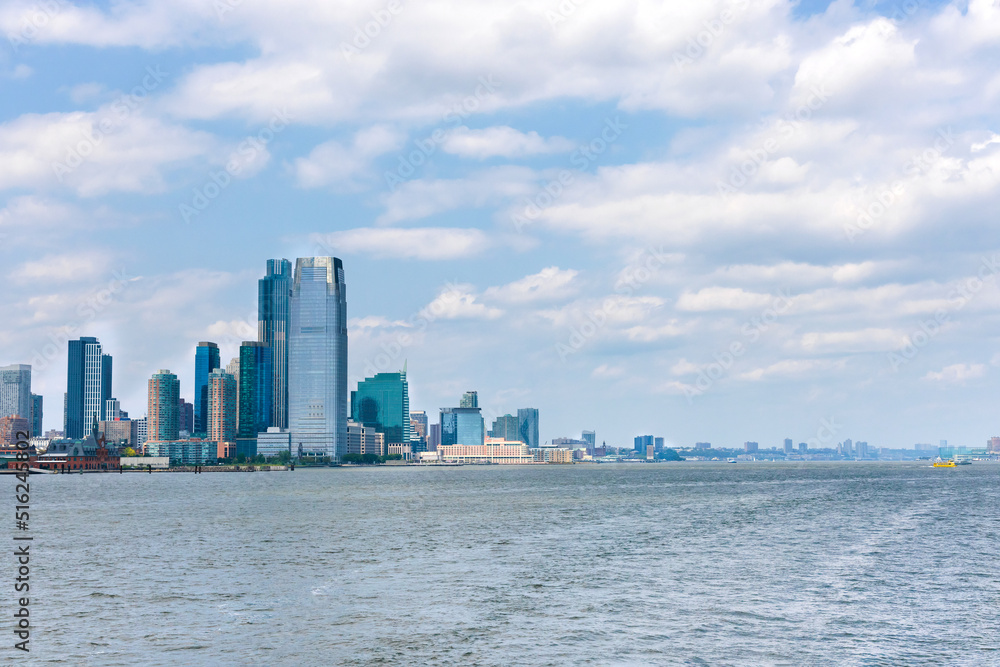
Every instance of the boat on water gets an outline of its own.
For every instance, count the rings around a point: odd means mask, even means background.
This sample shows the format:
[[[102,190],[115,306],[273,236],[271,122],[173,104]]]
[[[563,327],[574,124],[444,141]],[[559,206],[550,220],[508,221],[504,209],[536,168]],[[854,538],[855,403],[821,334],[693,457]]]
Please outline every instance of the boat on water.
[[[939,468],[951,468],[956,467],[956,462],[952,460],[946,461],[937,461],[932,464],[932,467]]]

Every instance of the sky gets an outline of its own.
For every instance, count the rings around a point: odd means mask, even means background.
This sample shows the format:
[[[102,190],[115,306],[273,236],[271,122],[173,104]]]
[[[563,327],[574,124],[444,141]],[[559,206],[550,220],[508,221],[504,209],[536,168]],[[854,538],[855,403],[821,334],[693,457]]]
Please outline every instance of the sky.
[[[7,0],[0,7],[0,251],[3,275],[0,363],[32,363],[34,392],[45,396],[45,428],[61,428],[67,337],[97,336],[114,359],[114,393],[131,416],[145,415],[147,380],[160,368],[173,370],[191,399],[196,342],[217,341],[225,364],[256,331],[256,284],[269,258],[332,255],[344,260],[349,314],[349,389],[372,372],[408,369],[412,408],[433,414],[475,389],[487,419],[528,406],[539,408],[542,441],[592,430],[609,445],[629,445],[636,434],[656,434],[672,445],[779,446],[785,437],[827,447],[847,438],[892,448],[930,442],[977,446],[1000,431],[995,403],[1000,375],[1000,226],[1000,2],[740,0],[677,2],[567,0],[446,2],[397,0],[354,2],[203,0],[92,2]]]

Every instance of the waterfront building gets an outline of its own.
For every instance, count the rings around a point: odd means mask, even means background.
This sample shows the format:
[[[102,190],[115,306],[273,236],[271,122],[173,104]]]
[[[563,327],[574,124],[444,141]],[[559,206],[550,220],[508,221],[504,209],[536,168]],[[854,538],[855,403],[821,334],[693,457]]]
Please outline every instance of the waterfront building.
[[[31,394],[32,406],[31,413],[32,435],[38,437],[42,435],[43,423],[43,396],[34,394]]]
[[[361,423],[351,420],[348,424],[347,453],[363,455],[368,454],[374,454],[378,456],[384,456],[388,453],[384,434],[372,427],[368,427]]]
[[[198,343],[195,356],[195,378],[193,411],[194,415],[194,432],[200,435],[206,434],[208,429],[208,390],[209,374],[213,371],[220,368],[220,353],[217,343],[204,341]]]
[[[203,465],[217,462],[218,457],[217,442],[207,439],[192,438],[184,440],[162,441],[151,440],[146,443],[146,455],[153,457],[167,457],[172,465]]]
[[[793,440],[787,437],[784,441],[784,453],[789,454],[793,453]]]
[[[759,444],[756,442],[748,441],[744,443],[744,448],[746,453],[753,453],[759,451]]]
[[[255,439],[260,432],[265,432],[272,425],[271,421],[273,414],[273,391],[272,350],[267,344],[256,341],[246,341],[241,344],[239,361],[240,374],[238,381],[238,439]]]
[[[519,439],[531,449],[539,447],[539,409],[531,408],[518,409],[517,415],[519,426]]]
[[[490,433],[492,438],[500,438],[509,441],[521,441],[519,423],[516,416],[509,414],[505,414],[494,420]]]
[[[348,390],[347,383],[347,314],[346,289],[342,260],[331,257],[297,258],[289,305],[288,368],[288,421],[293,451],[297,456],[326,456],[335,461],[346,451]]]
[[[650,435],[642,435],[634,437],[634,450],[644,456],[646,451],[647,446],[655,446],[654,436]]]
[[[31,366],[26,364],[13,364],[0,368],[0,417],[15,415],[30,419],[32,412],[31,375]]]
[[[67,389],[65,399],[65,408],[64,431],[67,438],[80,439],[84,437],[92,421],[105,419],[104,411],[107,400],[112,397],[112,356],[105,354],[99,341],[92,337],[81,337],[80,339],[68,341]]]
[[[105,420],[98,423],[99,430],[103,435],[106,441],[110,445],[129,447],[135,447],[133,439],[133,426],[131,420],[125,419],[117,419],[115,420]]]
[[[258,340],[272,348],[272,411],[271,424],[282,429],[288,428],[288,341],[290,312],[289,305],[292,283],[292,274],[291,263],[286,259],[269,259],[266,266],[266,276],[258,280]]]
[[[596,431],[584,430],[582,433],[582,438],[580,438],[588,444],[586,448],[588,454],[592,454],[593,450],[596,446]]]
[[[275,457],[284,452],[291,454],[289,433],[287,429],[271,426],[265,432],[257,433],[257,453],[269,458]]]
[[[440,423],[430,423],[428,426],[427,451],[433,452],[436,451],[440,444],[441,438],[441,428]]]
[[[558,464],[569,464],[573,462],[573,450],[565,448],[544,447],[531,450],[532,455],[535,462]],[[653,447],[653,444],[648,447]]]
[[[235,442],[237,435],[237,390],[235,378],[220,368],[216,368],[208,375],[207,394],[208,401],[207,416],[207,439],[221,443]],[[150,439],[154,438],[150,433]]]
[[[148,382],[147,436],[149,440],[174,440],[178,439],[177,407],[179,399],[180,384],[176,375],[165,369],[160,369]]]
[[[459,444],[447,445],[441,445],[437,450],[441,460],[448,463],[483,464],[528,464],[533,463],[535,459],[529,451],[527,446],[519,441],[501,441],[497,443],[470,445]]]
[[[476,407],[460,407],[456,408],[442,408],[440,412],[440,421],[441,439],[439,447],[449,446],[459,444],[463,445],[478,446],[484,444],[485,430],[480,408]]]
[[[804,442],[800,442],[798,445],[799,453],[802,454],[806,454],[808,451],[808,444]]]
[[[139,451],[140,447],[144,450],[145,444],[148,440],[148,417],[144,417],[136,420],[132,420],[133,430],[133,435],[132,440],[135,444],[132,446]]]
[[[351,393],[351,402],[352,420],[385,434],[385,442],[408,443],[412,438],[409,408],[408,385],[405,371],[397,373],[379,373],[358,383],[358,389]]]
[[[467,408],[478,408],[478,396],[477,391],[466,391],[460,400],[460,407]]]
[[[994,453],[1000,453],[1000,437],[995,436],[990,438],[987,442],[987,448],[989,452]]]
[[[29,440],[31,426],[29,420],[18,415],[8,415],[0,418],[0,446],[9,447],[16,447],[18,439],[18,433],[25,434],[24,440]]]
[[[186,432],[189,436],[194,432],[193,403],[187,402],[184,398],[180,398],[178,406],[178,426],[179,432]]]
[[[868,443],[860,441],[855,443],[856,457],[859,459],[865,459],[869,457],[869,452]]]

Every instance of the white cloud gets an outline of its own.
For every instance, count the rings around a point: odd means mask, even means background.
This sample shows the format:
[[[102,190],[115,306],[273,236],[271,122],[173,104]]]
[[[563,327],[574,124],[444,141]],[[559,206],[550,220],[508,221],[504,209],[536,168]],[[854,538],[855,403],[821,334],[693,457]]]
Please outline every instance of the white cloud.
[[[526,303],[566,298],[575,294],[574,280],[579,272],[571,269],[563,270],[553,266],[544,269],[538,273],[534,274],[500,287],[490,287],[484,293],[484,297],[510,303]]]
[[[968,364],[960,363],[944,367],[941,371],[935,372],[928,372],[923,379],[936,382],[949,383],[962,383],[968,380],[983,377],[986,373],[986,368],[985,364]]]
[[[767,307],[776,300],[772,295],[748,292],[738,288],[711,287],[700,290],[696,293],[684,293],[677,299],[677,309],[684,311],[742,310]]]
[[[489,127],[484,129],[474,130],[462,126],[448,133],[442,144],[442,150],[448,153],[481,160],[489,157],[498,156],[510,158],[552,153],[567,152],[574,148],[574,143],[561,137],[544,138],[534,131],[523,133],[513,128],[506,126]]]
[[[473,257],[490,247],[491,242],[487,234],[477,229],[441,228],[360,228],[322,235],[313,235],[310,240],[318,244],[328,253],[366,254],[379,258],[398,258],[428,260],[446,260]]]
[[[477,319],[493,320],[501,316],[503,311],[477,302],[477,297],[472,293],[471,286],[465,285],[450,285],[445,289],[429,304],[419,314],[430,321],[438,320]]]
[[[370,176],[371,161],[378,156],[401,147],[405,138],[399,131],[384,126],[375,126],[358,132],[348,147],[336,141],[329,141],[321,144],[312,150],[308,157],[295,160],[294,168],[299,187],[310,188],[332,185],[352,183]]]

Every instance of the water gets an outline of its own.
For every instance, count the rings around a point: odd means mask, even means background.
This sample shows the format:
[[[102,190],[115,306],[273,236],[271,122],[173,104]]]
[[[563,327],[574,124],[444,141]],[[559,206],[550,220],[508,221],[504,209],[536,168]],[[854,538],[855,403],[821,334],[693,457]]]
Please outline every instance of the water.
[[[32,476],[32,653],[18,664],[117,665],[664,665],[1000,665],[998,554],[1000,466],[988,464],[936,470],[924,464],[683,464],[650,465],[339,469],[271,473]],[[12,582],[11,557],[0,557],[3,575]],[[13,478],[0,495],[13,506]],[[5,584],[4,609],[10,609],[11,588]],[[4,663],[15,652],[3,647]]]

